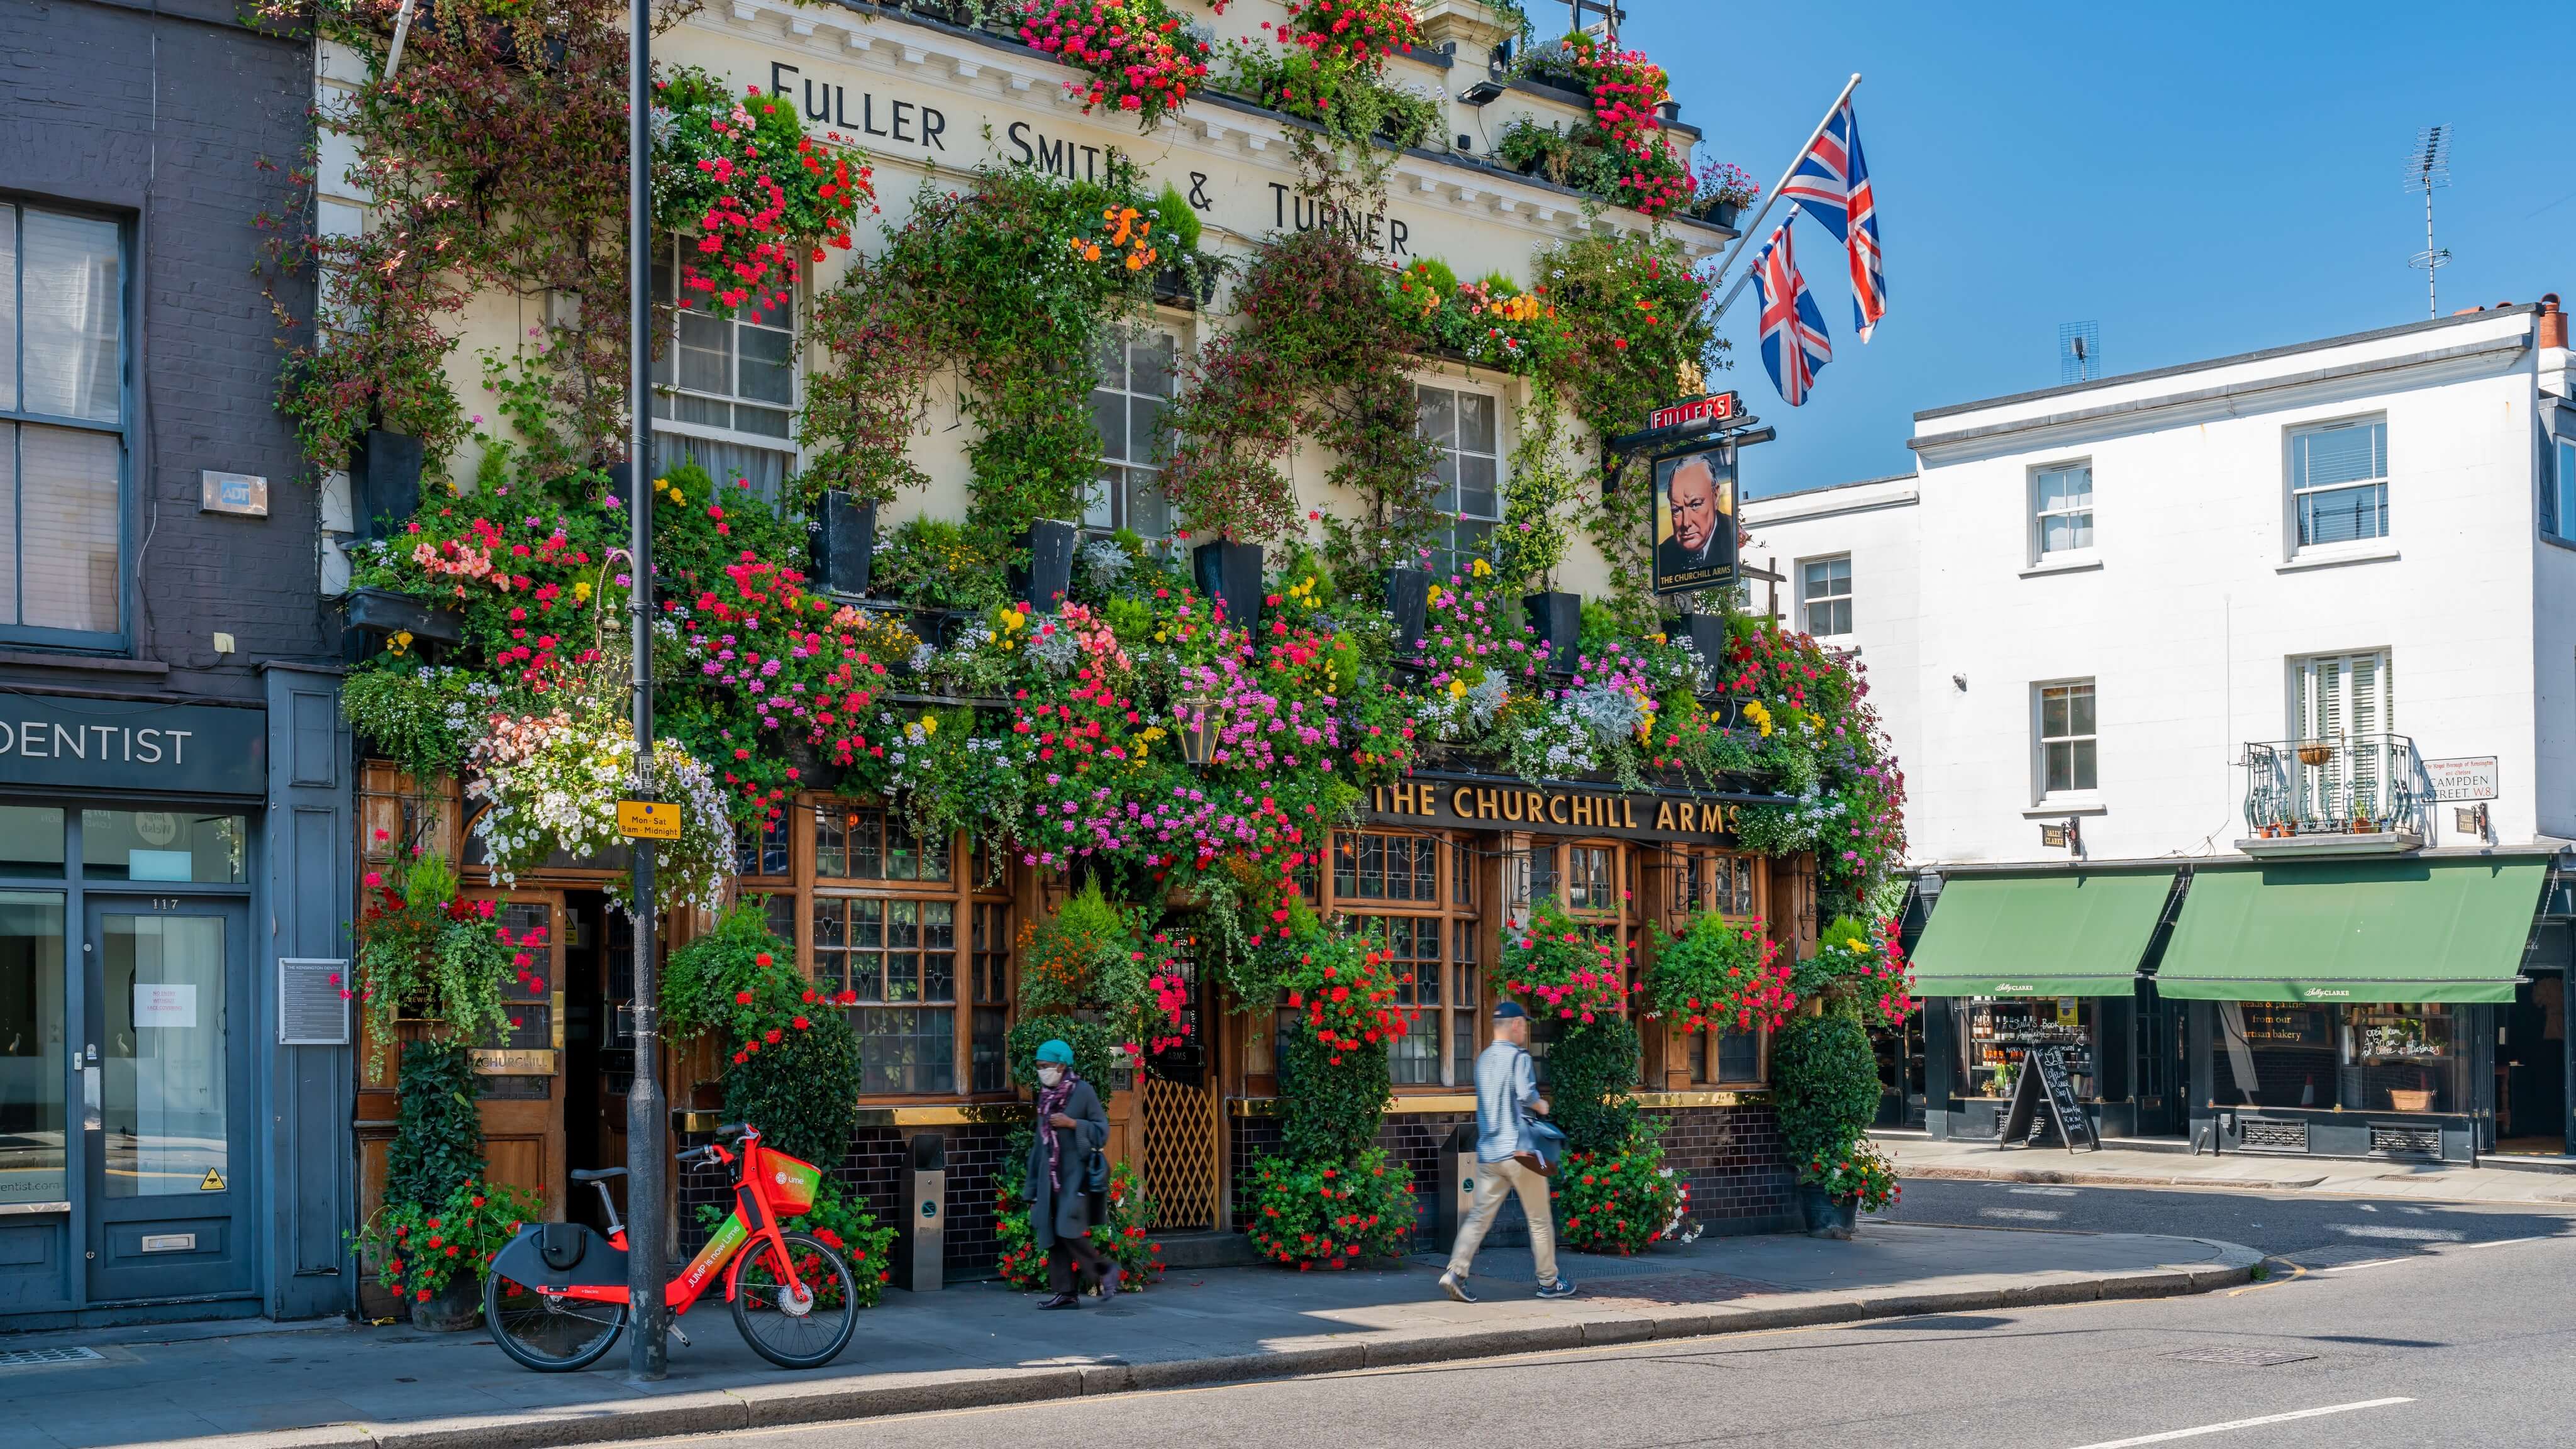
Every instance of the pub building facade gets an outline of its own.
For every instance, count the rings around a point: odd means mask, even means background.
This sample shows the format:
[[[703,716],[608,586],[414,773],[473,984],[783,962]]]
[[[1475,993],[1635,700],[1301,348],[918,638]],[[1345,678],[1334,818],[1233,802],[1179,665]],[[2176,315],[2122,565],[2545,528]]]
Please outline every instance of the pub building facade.
[[[338,629],[320,601],[317,496],[301,483],[293,428],[273,411],[278,330],[257,275],[260,210],[290,204],[288,180],[258,164],[300,150],[311,44],[251,33],[229,5],[185,1],[149,8],[75,1],[13,10],[12,145],[0,148],[0,579],[0,1333],[185,1318],[312,1317],[353,1307],[350,1056],[343,988],[351,891],[351,742],[338,710]]]
[[[920,181],[983,163],[1079,174],[1116,152],[1187,197],[1215,250],[1316,226],[1340,227],[1389,266],[1439,256],[1462,276],[1525,271],[1538,250],[1599,227],[1644,230],[1648,219],[1487,161],[1494,138],[1518,115],[1569,125],[1591,119],[1583,96],[1518,81],[1484,103],[1458,99],[1508,32],[1482,5],[1423,6],[1431,46],[1388,61],[1395,78],[1442,101],[1452,147],[1396,155],[1381,210],[1362,215],[1310,194],[1293,158],[1295,121],[1212,92],[1143,136],[1066,98],[1069,71],[1017,41],[890,9],[741,1],[699,9],[656,41],[656,57],[784,98],[865,146],[886,219],[900,222]],[[1791,949],[1813,950],[1817,919],[1811,858],[1769,859],[1737,848],[1733,807],[1772,798],[1759,780],[1691,792],[1430,772],[1374,793],[1361,823],[1334,830],[1304,889],[1322,915],[1382,933],[1412,976],[1383,1140],[1413,1168],[1427,1225],[1458,1128],[1473,1123],[1472,1059],[1489,1039],[1499,933],[1542,895],[1629,943],[1644,970],[1650,923],[1676,930],[1703,911],[1768,920]],[[818,989],[856,992],[863,1079],[861,1126],[838,1173],[891,1222],[908,1163],[944,1160],[945,1271],[970,1277],[991,1267],[1004,1109],[1026,1099],[1004,1070],[1021,930],[1060,904],[1068,882],[991,840],[915,838],[889,803],[807,791],[738,842],[736,896],[756,901]],[[469,886],[500,901],[503,923],[546,933],[509,1038],[477,1054],[492,1177],[536,1189],[562,1214],[569,1171],[624,1164],[625,1093],[634,1070],[628,925],[608,904],[623,860],[556,861],[498,887],[460,827],[472,818],[454,783],[428,787],[361,758],[357,855],[365,870],[408,839],[460,854]],[[1241,1244],[1234,1183],[1253,1152],[1276,1141],[1279,1046],[1273,1003],[1231,1003],[1203,983],[1194,1007],[1197,1046],[1113,1083],[1111,1158],[1136,1164],[1174,1263]],[[1668,1123],[1667,1160],[1691,1185],[1691,1213],[1711,1232],[1765,1231],[1795,1224],[1793,1181],[1766,1096],[1766,1043],[1759,1034],[1681,1033],[1647,1023],[1640,1102]],[[691,343],[733,356],[782,347],[796,364],[788,395],[752,395],[745,373],[662,373],[654,466],[690,461],[767,490],[799,466],[784,419],[822,359],[800,335],[813,299],[800,289],[787,322],[734,321]],[[1457,539],[1479,543],[1501,524],[1501,487],[1529,386],[1512,375],[1426,358],[1416,373],[1423,416],[1459,477]],[[1103,363],[1098,418],[1153,416],[1173,397],[1175,361],[1213,334],[1187,299],[1163,306]],[[1080,524],[1172,540],[1182,525],[1158,499],[1147,434],[1103,425],[1103,480]],[[378,1208],[397,1101],[397,1052],[361,1051],[356,1062],[357,1217]],[[930,485],[878,510],[880,532],[911,516],[962,517],[971,473],[963,431],[936,420],[909,444]],[[722,1098],[711,1042],[663,1045],[675,1147],[713,1132]],[[525,329],[518,298],[476,300],[450,372],[468,396],[475,349],[508,346]],[[1322,449],[1304,448],[1288,463],[1302,508],[1341,510]],[[367,74],[358,58],[324,42],[316,74],[325,109]],[[1579,531],[1557,587],[1601,592],[1608,571]],[[1733,234],[1696,218],[1666,222],[1695,260],[1715,256]],[[1228,38],[1285,18],[1283,8],[1253,0],[1214,22]],[[367,199],[325,167],[324,214],[362,215]],[[677,1183],[676,1231],[687,1238],[709,1181]],[[665,922],[664,952],[713,923],[685,910]],[[808,280],[828,289],[845,263],[835,254]],[[449,467],[460,483],[476,471],[471,444]],[[370,1283],[368,1312],[391,1307]]]

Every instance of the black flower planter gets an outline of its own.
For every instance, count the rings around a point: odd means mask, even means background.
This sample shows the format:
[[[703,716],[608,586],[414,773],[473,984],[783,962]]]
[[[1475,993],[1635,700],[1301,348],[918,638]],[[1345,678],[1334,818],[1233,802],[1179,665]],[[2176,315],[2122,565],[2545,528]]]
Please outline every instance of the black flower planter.
[[[1154,276],[1154,289],[1156,300],[1165,304],[1196,309],[1205,308],[1213,304],[1219,280],[1213,269],[1206,269],[1195,275],[1189,269],[1177,264],[1162,266]]]
[[[813,523],[810,534],[814,578],[823,593],[854,597],[866,593],[871,581],[877,519],[877,505],[859,503],[847,492],[833,491],[824,495],[820,518]]]
[[[1031,524],[1025,541],[1032,555],[1027,579],[1026,600],[1033,612],[1053,615],[1069,593],[1078,531],[1073,523],[1054,520],[1037,520]]]
[[[620,509],[629,505],[634,496],[632,463],[622,462],[610,463],[605,470],[608,478],[607,493]]]
[[[1427,570],[1399,567],[1387,570],[1384,582],[1385,607],[1393,619],[1396,633],[1396,653],[1399,660],[1411,658],[1418,649],[1426,626],[1429,592],[1433,577]]]
[[[1552,673],[1571,673],[1576,664],[1581,623],[1580,595],[1571,592],[1551,591],[1525,596],[1523,602],[1529,627],[1548,652],[1547,667]]]
[[[1690,614],[1676,617],[1672,633],[1682,642],[1687,642],[1706,664],[1712,667],[1722,665],[1728,644],[1728,633],[1724,616],[1712,614]]]
[[[360,588],[343,599],[344,616],[349,627],[367,633],[386,636],[409,632],[416,640],[450,645],[461,641],[463,617],[460,611],[437,607],[420,598],[383,589]]]
[[[1263,595],[1263,551],[1260,546],[1226,540],[1199,545],[1192,553],[1194,575],[1201,593],[1222,604],[1226,623],[1249,630],[1257,626]]]
[[[370,429],[352,450],[348,469],[356,538],[375,539],[409,519],[417,511],[424,456],[422,440],[386,430]]]
[[[1846,1241],[1853,1236],[1856,1226],[1859,1206],[1857,1198],[1836,1199],[1831,1197],[1817,1184],[1803,1184],[1798,1188],[1801,1211],[1809,1236]]]
[[[1741,204],[1729,201],[1715,201],[1703,208],[1702,214],[1704,218],[1719,227],[1731,230],[1735,228],[1741,216]]]

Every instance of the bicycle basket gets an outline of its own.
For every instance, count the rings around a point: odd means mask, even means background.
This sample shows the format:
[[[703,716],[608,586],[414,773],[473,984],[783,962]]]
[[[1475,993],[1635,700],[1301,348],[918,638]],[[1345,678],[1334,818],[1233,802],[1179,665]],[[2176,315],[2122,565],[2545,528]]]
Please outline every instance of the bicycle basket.
[[[782,1216],[792,1216],[809,1211],[816,1199],[822,1174],[816,1166],[780,1152],[763,1149],[763,1171],[769,1180],[767,1190],[775,1210]]]

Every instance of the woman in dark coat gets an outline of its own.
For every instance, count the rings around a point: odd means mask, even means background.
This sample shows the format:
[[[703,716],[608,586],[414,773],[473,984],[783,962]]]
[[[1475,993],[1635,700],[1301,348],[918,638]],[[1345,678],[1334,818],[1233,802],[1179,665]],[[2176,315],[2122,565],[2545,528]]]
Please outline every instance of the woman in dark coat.
[[[1077,1273],[1114,1292],[1118,1272],[1103,1262],[1087,1233],[1097,1214],[1085,1184],[1091,1154],[1104,1148],[1109,1130],[1105,1112],[1093,1087],[1073,1073],[1073,1051],[1063,1040],[1048,1040],[1037,1050],[1039,1127],[1030,1150],[1024,1189],[1030,1203],[1034,1244],[1048,1256],[1051,1296],[1037,1306],[1044,1309],[1078,1308]]]

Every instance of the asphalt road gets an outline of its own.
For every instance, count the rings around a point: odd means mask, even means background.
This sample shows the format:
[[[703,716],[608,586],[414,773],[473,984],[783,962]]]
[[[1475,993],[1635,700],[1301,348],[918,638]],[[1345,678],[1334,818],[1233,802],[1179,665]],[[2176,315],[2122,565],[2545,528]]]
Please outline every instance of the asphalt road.
[[[747,1449],[1101,1449],[1177,1444],[1190,1449],[1360,1449],[1487,1444],[1652,1449],[1689,1445],[2119,1449],[2172,1442],[2218,1449],[2377,1449],[2398,1445],[2521,1446],[2575,1443],[2576,1221],[2541,1212],[2221,1193],[1960,1183],[1908,1183],[1904,1217],[2032,1230],[2176,1231],[2260,1245],[2299,1264],[2251,1287],[2191,1298],[1926,1317],[1829,1330],[1797,1330],[1439,1366],[668,1441]]]
[[[1944,1180],[1906,1180],[1892,1219],[1917,1223],[2065,1231],[2154,1233],[2212,1238],[2254,1247],[2312,1270],[2511,1239],[2576,1237],[2576,1211],[2516,1205],[2451,1204],[2349,1199],[2298,1193],[2241,1193],[2199,1189],[2103,1188]]]

